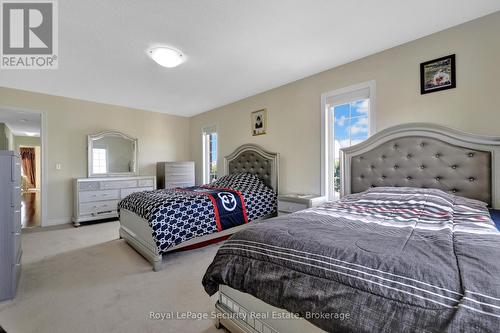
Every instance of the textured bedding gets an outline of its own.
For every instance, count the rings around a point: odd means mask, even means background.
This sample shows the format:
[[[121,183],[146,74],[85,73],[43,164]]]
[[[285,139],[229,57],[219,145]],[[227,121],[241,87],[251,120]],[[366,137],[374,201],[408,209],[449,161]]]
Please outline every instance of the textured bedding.
[[[439,190],[407,188],[374,188],[365,192],[348,196],[339,201],[256,224],[232,236],[219,250],[203,279],[205,290],[211,295],[217,291],[220,283],[250,294],[267,303],[300,315],[324,330],[332,332],[500,332],[500,232],[494,227],[485,203],[447,194]],[[337,320],[324,315],[340,313],[349,314],[349,320]]]
[[[218,212],[216,203],[208,195],[202,195],[195,190],[189,191],[182,189],[166,189],[162,190],[148,191],[134,193],[123,199],[118,205],[118,209],[126,209],[147,220],[152,230],[152,234],[158,248],[162,253],[174,246],[193,238],[218,232],[221,228],[216,218]],[[277,208],[277,197],[275,192],[255,176],[247,173],[240,173],[223,177],[204,187],[210,189],[229,189],[240,194],[244,202],[243,206],[246,211],[242,214],[250,222],[274,214]],[[247,222],[242,219],[240,224]]]

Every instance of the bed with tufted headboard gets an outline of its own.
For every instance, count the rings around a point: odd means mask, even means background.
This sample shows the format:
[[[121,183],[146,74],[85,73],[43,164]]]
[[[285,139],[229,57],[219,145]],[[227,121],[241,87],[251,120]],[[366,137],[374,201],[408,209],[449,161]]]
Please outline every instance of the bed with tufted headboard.
[[[219,323],[235,332],[255,332],[253,328],[276,332],[343,332],[376,331],[441,332],[470,331],[497,332],[500,325],[500,233],[492,221],[486,204],[495,208],[500,207],[500,139],[468,134],[436,125],[424,124],[407,124],[383,130],[362,143],[342,150],[342,198],[319,206],[278,217],[271,222],[254,224],[234,235],[219,250],[203,279],[203,284],[209,296],[220,291],[216,309],[221,314]],[[250,328],[241,316],[247,309],[264,313],[275,312],[282,318],[291,320],[252,319]],[[336,320],[321,314],[346,313],[350,315],[349,320]]]
[[[432,124],[422,124],[401,125],[384,130],[374,135],[362,143],[342,150],[341,172],[342,178],[342,195],[362,192],[373,187],[402,187],[433,188],[442,190],[449,193],[486,202],[489,206],[500,207],[500,177],[499,173],[500,151],[500,138],[494,138],[469,134]]]
[[[265,219],[276,216],[279,175],[279,154],[269,152],[257,145],[247,144],[239,147],[225,158],[225,175],[209,184],[195,187],[167,189],[134,193],[121,200],[118,204],[120,215],[120,236],[153,264],[154,271],[162,269],[169,252],[198,247],[222,239],[246,227],[249,222]]]
[[[225,157],[224,162],[224,170],[226,175],[229,175],[237,173],[248,173],[256,175],[260,179],[269,187],[273,189],[277,194],[279,187],[279,153],[270,152],[255,144],[244,144],[236,149],[233,153]]]

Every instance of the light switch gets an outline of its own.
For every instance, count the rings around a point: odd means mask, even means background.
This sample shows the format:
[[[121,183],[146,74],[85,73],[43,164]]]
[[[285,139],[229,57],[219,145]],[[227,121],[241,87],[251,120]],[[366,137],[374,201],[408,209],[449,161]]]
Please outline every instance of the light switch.
[[[59,163],[57,163],[55,167],[56,167],[56,170],[61,170],[61,164]]]

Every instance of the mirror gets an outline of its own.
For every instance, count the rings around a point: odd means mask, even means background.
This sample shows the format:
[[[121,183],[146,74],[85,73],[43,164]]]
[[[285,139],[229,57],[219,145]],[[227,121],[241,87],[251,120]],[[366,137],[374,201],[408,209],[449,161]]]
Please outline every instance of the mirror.
[[[137,140],[119,132],[108,131],[88,136],[88,177],[128,176],[132,176],[136,174],[137,164]]]

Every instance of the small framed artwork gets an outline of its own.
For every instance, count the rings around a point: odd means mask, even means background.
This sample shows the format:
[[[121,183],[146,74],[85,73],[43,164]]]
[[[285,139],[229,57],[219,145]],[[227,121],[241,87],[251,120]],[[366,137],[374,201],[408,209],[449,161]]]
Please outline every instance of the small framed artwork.
[[[252,135],[254,136],[266,134],[267,128],[267,109],[260,109],[262,110],[255,111],[251,113],[251,125]]]
[[[420,67],[421,95],[437,91],[455,88],[456,86],[455,54],[447,56],[422,63],[421,62]]]

